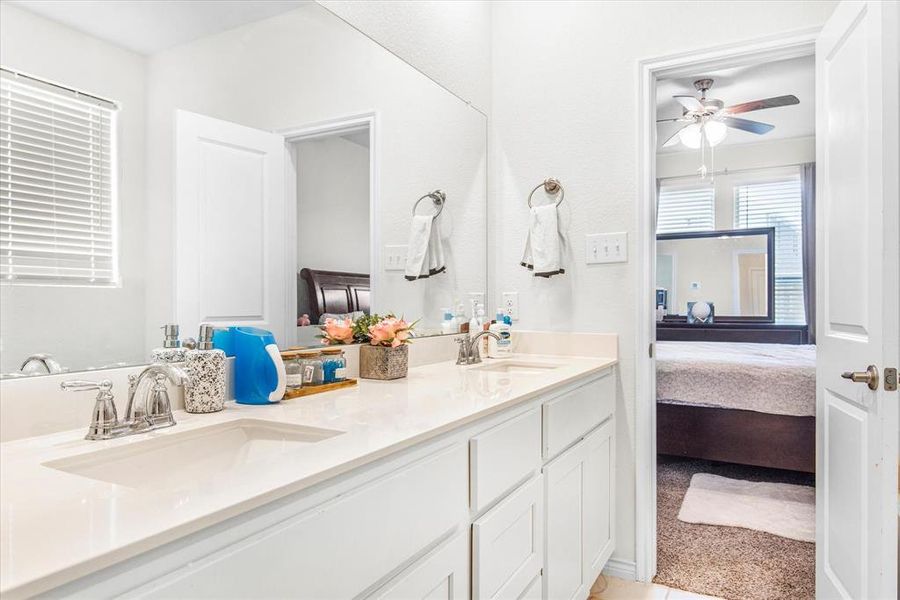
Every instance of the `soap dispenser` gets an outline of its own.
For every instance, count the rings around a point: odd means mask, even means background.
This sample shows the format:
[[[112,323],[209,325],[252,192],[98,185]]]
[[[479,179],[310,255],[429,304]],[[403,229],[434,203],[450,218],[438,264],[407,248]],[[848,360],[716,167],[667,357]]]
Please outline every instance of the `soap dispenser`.
[[[161,327],[164,331],[164,341],[162,347],[154,349],[151,353],[151,361],[155,363],[170,363],[183,362],[185,359],[186,349],[182,347],[179,337],[179,326],[176,324],[167,324]]]
[[[213,347],[213,336],[215,329],[211,324],[201,324],[195,349],[187,350],[185,354],[186,365],[185,370],[191,383],[185,390],[185,410],[190,413],[208,413],[220,411],[224,408],[226,392],[225,351]]]

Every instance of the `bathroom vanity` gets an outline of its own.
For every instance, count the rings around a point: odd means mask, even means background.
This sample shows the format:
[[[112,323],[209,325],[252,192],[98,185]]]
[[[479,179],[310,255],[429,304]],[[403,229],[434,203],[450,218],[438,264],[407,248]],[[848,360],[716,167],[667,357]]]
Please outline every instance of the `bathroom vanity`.
[[[523,355],[461,368],[448,361],[411,368],[408,378],[390,382],[362,382],[355,388],[265,407],[232,406],[211,416],[176,413],[177,427],[110,441],[86,441],[79,430],[5,443],[2,455],[2,594],[6,599],[49,593],[53,596],[391,598],[584,598],[614,549],[616,358]]]

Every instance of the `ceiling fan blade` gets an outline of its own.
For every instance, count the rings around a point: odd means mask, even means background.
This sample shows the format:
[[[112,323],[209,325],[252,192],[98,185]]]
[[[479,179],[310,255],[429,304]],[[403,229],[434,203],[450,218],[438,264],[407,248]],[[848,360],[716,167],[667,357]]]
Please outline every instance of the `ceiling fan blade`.
[[[799,104],[799,100],[796,96],[790,95],[784,95],[770,98],[752,101],[727,107],[722,111],[728,114],[739,114],[769,108]]]
[[[700,101],[696,97],[689,95],[676,95],[672,97],[680,103],[683,107],[689,111],[703,110],[704,108]]]
[[[680,141],[679,136],[680,132],[689,125],[685,125],[684,127],[681,127],[674,133],[663,143],[661,147],[664,148],[673,146]]]
[[[656,123],[677,122],[687,122],[685,123],[693,122],[693,119],[689,118],[681,117],[674,118],[660,119],[656,120]]]
[[[727,116],[715,120],[719,120],[729,127],[741,130],[760,135],[767,133],[775,128],[773,125],[751,120]]]

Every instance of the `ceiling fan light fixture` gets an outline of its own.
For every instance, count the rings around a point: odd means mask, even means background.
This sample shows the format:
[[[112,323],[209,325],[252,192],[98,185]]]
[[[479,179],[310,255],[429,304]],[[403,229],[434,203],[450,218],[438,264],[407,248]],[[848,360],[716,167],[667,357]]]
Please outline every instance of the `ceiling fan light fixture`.
[[[681,129],[679,136],[680,142],[689,148],[696,149],[700,148],[702,141],[702,127],[700,123],[693,123]]]
[[[727,135],[727,126],[719,121],[711,120],[704,123],[703,130],[710,147],[715,146],[722,142]]]

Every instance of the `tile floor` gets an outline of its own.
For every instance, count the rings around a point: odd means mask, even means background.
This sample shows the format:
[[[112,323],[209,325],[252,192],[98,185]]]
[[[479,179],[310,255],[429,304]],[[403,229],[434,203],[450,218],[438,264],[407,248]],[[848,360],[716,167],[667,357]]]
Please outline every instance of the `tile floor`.
[[[650,584],[628,581],[614,577],[601,575],[592,588],[589,600],[718,600],[713,597],[680,590],[657,584]]]

